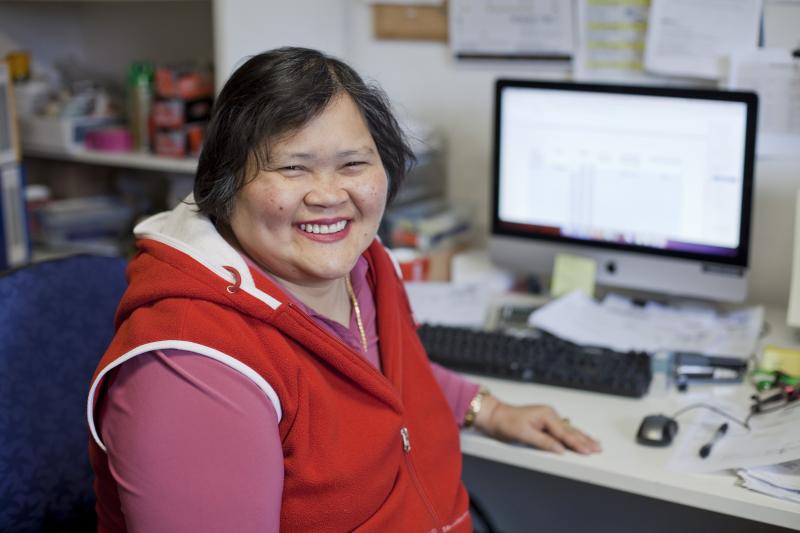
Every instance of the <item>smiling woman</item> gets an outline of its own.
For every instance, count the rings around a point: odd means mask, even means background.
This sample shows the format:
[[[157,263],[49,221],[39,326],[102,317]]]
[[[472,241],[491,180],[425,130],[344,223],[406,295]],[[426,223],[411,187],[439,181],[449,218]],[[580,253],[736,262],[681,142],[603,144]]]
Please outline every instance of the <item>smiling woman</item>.
[[[376,234],[385,207],[398,190],[412,156],[382,91],[368,85],[347,65],[312,49],[282,48],[252,57],[233,74],[216,100],[192,195],[172,211],[150,217],[135,228],[139,253],[128,266],[129,287],[118,308],[116,336],[96,369],[89,395],[90,456],[96,475],[98,530],[102,532],[447,531],[471,531],[467,494],[460,480],[459,427],[472,425],[491,436],[561,452],[567,447],[584,454],[600,450],[596,442],[565,422],[548,406],[510,407],[456,374],[430,363],[418,338],[403,285]]]
[[[265,168],[256,171],[236,195],[230,219],[230,238],[242,251],[276,278],[306,304],[345,325],[349,324],[349,309],[336,303],[347,302],[344,282],[358,259],[375,237],[387,199],[387,177],[370,132],[354,101],[346,93],[335,97],[321,113],[313,118],[300,130],[273,144]],[[319,292],[321,287],[328,287],[331,293]]]

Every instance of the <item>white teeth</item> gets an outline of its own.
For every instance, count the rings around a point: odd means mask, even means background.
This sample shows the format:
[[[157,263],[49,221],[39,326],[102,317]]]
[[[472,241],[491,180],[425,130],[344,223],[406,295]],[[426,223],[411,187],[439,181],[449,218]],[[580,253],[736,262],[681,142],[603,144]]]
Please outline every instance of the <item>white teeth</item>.
[[[321,234],[325,234],[336,233],[343,230],[347,224],[347,220],[342,220],[338,222],[330,225],[310,224],[301,223],[299,226],[300,229],[308,233]]]

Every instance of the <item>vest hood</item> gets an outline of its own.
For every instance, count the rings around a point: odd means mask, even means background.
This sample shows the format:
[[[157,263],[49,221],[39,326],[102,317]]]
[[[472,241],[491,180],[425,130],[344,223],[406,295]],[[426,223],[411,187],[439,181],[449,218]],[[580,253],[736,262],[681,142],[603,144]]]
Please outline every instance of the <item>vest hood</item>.
[[[149,217],[134,228],[134,234],[140,251],[131,262],[128,269],[129,290],[124,295],[117,313],[116,322],[117,326],[138,307],[151,304],[160,299],[191,296],[224,305],[232,305],[232,300],[226,296],[242,290],[260,303],[265,312],[275,311],[288,300],[280,288],[265,277],[259,275],[258,286],[251,271],[238,251],[219,234],[208,217],[198,212],[193,195],[190,194],[173,210]],[[140,278],[147,278],[147,283],[136,283]]]

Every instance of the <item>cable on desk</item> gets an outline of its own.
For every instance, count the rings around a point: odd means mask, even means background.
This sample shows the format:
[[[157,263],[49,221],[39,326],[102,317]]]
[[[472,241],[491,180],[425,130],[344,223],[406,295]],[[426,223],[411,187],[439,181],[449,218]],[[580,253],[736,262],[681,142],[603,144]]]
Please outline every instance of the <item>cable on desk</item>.
[[[751,430],[749,423],[752,418],[757,415],[769,413],[785,409],[796,408],[800,407],[800,402],[793,403],[800,396],[794,388],[791,394],[787,394],[785,390],[779,391],[778,400],[783,402],[772,407],[764,409],[762,405],[757,399],[754,394],[753,399],[757,401],[751,408],[749,414],[743,421],[737,418],[723,410],[714,406],[703,402],[692,404],[681,409],[674,413],[670,418],[674,420],[680,415],[693,409],[702,408],[708,409],[740,425],[749,431]]]
[[[708,409],[740,425],[748,430],[752,429],[749,426],[749,421],[753,414],[752,413],[743,421],[733,416],[721,409],[709,404],[700,402],[702,403],[698,403],[692,404],[681,409],[674,413],[670,418],[675,419],[682,414],[691,410],[702,408]]]

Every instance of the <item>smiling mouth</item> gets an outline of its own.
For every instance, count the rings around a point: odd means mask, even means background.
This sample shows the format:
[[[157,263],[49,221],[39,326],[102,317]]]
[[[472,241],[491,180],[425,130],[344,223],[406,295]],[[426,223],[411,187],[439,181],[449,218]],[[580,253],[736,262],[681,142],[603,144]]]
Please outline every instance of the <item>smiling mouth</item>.
[[[317,234],[332,234],[340,232],[344,230],[348,223],[348,220],[342,220],[333,224],[309,224],[303,223],[299,224],[299,228],[306,233]]]

